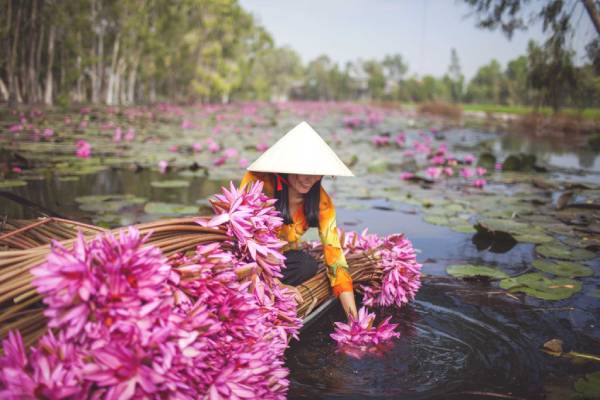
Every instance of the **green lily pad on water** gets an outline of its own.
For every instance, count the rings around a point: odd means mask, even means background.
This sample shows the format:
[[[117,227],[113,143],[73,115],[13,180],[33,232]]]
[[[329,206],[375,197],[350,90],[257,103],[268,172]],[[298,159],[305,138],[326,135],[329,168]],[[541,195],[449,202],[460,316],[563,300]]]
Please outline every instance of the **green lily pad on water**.
[[[185,188],[189,186],[191,182],[184,180],[166,180],[164,181],[155,181],[151,182],[151,186],[157,188]]]
[[[534,297],[545,300],[560,300],[568,298],[581,290],[581,283],[575,280],[566,278],[560,278],[550,279],[540,273],[528,273],[517,277],[502,279],[500,282],[500,287],[511,292],[521,292]]]
[[[475,227],[478,231],[499,232],[507,233],[513,235],[523,235],[528,233],[532,230],[529,224],[519,222],[509,219],[504,219],[486,218],[478,220],[478,221]]]
[[[199,210],[199,207],[173,203],[153,202],[148,202],[144,208],[144,212],[148,214],[171,215],[181,215],[198,214]]]
[[[371,162],[368,166],[366,170],[370,173],[377,174],[381,174],[387,172],[389,168],[389,163],[385,160],[380,160],[382,159]]]
[[[579,261],[591,259],[595,257],[595,253],[587,250],[578,248],[572,249],[566,246],[559,242],[554,242],[545,244],[536,247],[536,252],[541,255],[547,258],[554,258]]]
[[[574,386],[576,391],[582,394],[587,398],[600,398],[600,370],[592,373],[588,374],[581,378],[576,381]]]
[[[22,187],[27,185],[27,182],[23,180],[2,180],[4,181],[0,181],[0,188],[7,188]]]
[[[471,225],[451,225],[451,229],[457,232],[462,233],[468,234],[477,232],[475,228]]]
[[[541,232],[533,232],[529,233],[522,234],[514,235],[515,240],[519,242],[526,243],[540,244],[547,243],[554,241],[553,237]]]
[[[498,269],[486,266],[483,266],[466,264],[464,265],[454,265],[448,266],[446,270],[448,274],[458,278],[472,277],[479,276],[483,276],[496,279],[503,279],[508,278],[508,275],[504,272]]]
[[[89,196],[84,196],[74,199],[80,204],[79,208],[84,211],[102,214],[109,213],[116,213],[128,207],[144,204],[147,200],[147,199],[127,194],[129,195],[111,195]]]
[[[432,214],[428,214],[423,217],[424,221],[430,224],[437,225],[446,226],[450,225],[450,222],[447,217],[446,217],[442,215]]]
[[[81,177],[77,176],[59,176],[58,179],[59,182],[72,182],[79,181]]]
[[[545,260],[535,259],[532,264],[536,269],[555,275],[565,277],[581,277],[590,276],[593,274],[593,270],[586,266],[576,263],[565,261],[560,261],[555,263]]]
[[[90,166],[85,166],[81,168],[77,167],[72,167],[68,170],[64,172],[66,172],[70,174],[81,175],[88,175],[95,174],[102,171],[107,170],[107,166],[95,165],[88,165]]]

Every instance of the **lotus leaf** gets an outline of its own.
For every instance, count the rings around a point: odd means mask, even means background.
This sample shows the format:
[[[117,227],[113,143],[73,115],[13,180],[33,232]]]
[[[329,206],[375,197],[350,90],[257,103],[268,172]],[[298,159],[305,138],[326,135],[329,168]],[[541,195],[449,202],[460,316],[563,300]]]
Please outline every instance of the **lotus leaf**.
[[[483,276],[492,278],[497,279],[503,279],[508,278],[508,275],[504,272],[498,269],[492,267],[476,265],[464,264],[466,265],[452,265],[447,267],[447,273],[455,277],[460,278],[468,277]]]
[[[560,300],[568,298],[581,290],[581,283],[575,280],[564,278],[560,278],[550,279],[540,273],[528,273],[517,277],[502,279],[499,286],[512,292],[522,292],[534,297],[546,300]]]

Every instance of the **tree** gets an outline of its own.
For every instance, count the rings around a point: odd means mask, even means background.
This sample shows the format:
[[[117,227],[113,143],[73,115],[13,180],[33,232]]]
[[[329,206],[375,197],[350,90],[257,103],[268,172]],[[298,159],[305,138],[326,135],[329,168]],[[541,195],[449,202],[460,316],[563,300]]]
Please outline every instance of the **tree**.
[[[519,56],[519,57],[508,62],[507,67],[505,72],[507,89],[508,91],[508,100],[509,104],[529,104],[530,100],[530,94],[528,77],[529,75],[528,60],[527,56]]]
[[[505,95],[505,82],[504,77],[500,63],[494,59],[487,65],[480,67],[473,79],[470,82],[467,89],[466,97],[468,101],[476,102],[500,104],[504,103]]]
[[[464,76],[461,71],[460,62],[455,48],[451,48],[451,59],[447,75],[447,82],[451,100],[456,103],[462,101],[463,93],[464,80]]]

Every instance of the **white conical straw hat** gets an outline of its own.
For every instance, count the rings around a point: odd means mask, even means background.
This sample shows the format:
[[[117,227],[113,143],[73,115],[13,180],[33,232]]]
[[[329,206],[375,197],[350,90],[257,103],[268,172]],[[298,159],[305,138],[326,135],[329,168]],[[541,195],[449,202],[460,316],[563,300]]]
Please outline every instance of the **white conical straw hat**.
[[[319,135],[307,122],[302,122],[286,134],[267,150],[246,169],[250,171],[260,172],[291,173],[295,174],[320,175],[354,176],[353,174]]]

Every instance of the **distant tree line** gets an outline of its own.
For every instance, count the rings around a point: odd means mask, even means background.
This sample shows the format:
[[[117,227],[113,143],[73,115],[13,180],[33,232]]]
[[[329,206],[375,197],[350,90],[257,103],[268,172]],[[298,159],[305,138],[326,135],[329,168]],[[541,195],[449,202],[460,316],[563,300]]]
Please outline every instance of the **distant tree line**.
[[[0,0],[0,99],[12,104],[23,103],[69,104],[74,103],[132,104],[166,100],[177,101],[227,102],[237,100],[274,100],[295,99],[318,100],[363,100],[411,102],[441,101],[540,106],[550,106],[557,110],[564,106],[581,107],[600,107],[600,41],[596,39],[587,46],[587,63],[575,67],[573,51],[568,46],[571,14],[566,15],[561,0],[548,0],[537,15],[551,34],[546,43],[529,42],[527,53],[502,66],[496,59],[481,67],[470,81],[465,80],[457,52],[452,48],[447,72],[441,77],[408,75],[409,66],[400,54],[392,54],[380,59],[359,60],[340,65],[323,54],[305,65],[292,48],[275,46],[269,33],[235,0],[32,0]],[[478,26],[488,29],[499,27],[510,37],[515,29],[525,26],[518,13],[522,0],[465,0],[479,14]],[[583,0],[592,19],[597,5]]]

